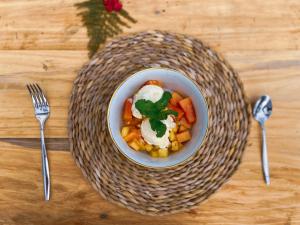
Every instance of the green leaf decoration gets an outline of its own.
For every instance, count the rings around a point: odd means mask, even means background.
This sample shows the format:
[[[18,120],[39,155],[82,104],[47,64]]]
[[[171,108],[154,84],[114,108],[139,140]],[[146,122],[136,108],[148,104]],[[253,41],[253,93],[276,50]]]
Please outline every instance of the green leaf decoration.
[[[157,137],[161,137],[165,134],[166,130],[166,125],[159,120],[151,118],[152,119],[149,119],[150,124],[153,131],[156,131],[156,135]]]
[[[161,99],[154,103],[159,110],[162,110],[166,108],[168,104],[170,99],[172,98],[172,94],[170,92],[166,91],[165,91],[162,96]]]
[[[156,132],[156,137],[161,137],[165,134],[166,130],[166,125],[160,120],[166,120],[168,116],[169,115],[173,115],[177,117],[178,113],[175,111],[166,108],[172,96],[170,92],[165,91],[162,96],[161,99],[154,103],[152,101],[143,99],[138,100],[135,104],[135,106],[144,117],[149,118],[150,126],[151,124],[151,129]]]
[[[159,114],[159,110],[156,107],[154,103],[149,100],[141,99],[142,100],[138,100],[135,104],[135,106],[143,116],[150,118],[154,118]]]
[[[179,114],[175,111],[167,109],[168,110],[161,111],[158,116],[157,118],[160,120],[166,120],[169,114],[170,115],[174,115],[176,118],[178,115]]]

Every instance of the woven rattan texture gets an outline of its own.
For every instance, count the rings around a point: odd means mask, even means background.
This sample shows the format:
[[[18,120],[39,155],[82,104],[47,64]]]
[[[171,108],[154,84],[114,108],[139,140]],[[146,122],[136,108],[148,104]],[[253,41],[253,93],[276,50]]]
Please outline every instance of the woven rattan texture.
[[[95,55],[92,60],[81,69],[74,83],[69,110],[69,133],[71,152],[77,164],[95,189],[106,199],[139,213],[151,215],[163,215],[188,210],[194,207],[206,199],[220,187],[233,174],[240,162],[245,148],[250,126],[250,108],[245,96],[243,86],[238,76],[231,66],[214,51],[197,39],[187,36],[158,31],[150,31],[120,38],[112,42]],[[107,109],[110,98],[117,87],[124,79],[137,71],[150,67],[159,67],[175,69],[191,77],[201,90],[207,102],[209,111],[209,125],[206,137],[198,153],[184,163],[173,168],[159,170],[147,168],[137,165],[125,158],[118,150],[111,139],[107,127]]]

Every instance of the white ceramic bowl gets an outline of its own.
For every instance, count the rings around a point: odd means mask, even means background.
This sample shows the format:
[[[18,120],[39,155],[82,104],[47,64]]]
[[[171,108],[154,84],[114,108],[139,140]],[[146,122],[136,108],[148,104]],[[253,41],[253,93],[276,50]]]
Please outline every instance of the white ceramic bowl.
[[[111,98],[108,110],[108,126],[111,137],[121,152],[129,159],[142,166],[154,168],[163,168],[175,166],[185,161],[197,152],[204,139],[208,125],[208,111],[206,102],[199,89],[195,83],[189,78],[183,74],[175,70],[150,68],[137,72],[126,79],[117,89]],[[120,133],[120,131],[122,124],[122,120],[123,104],[127,98],[133,96],[142,85],[149,80],[158,80],[163,82],[163,87],[166,89],[175,90],[192,99],[196,113],[197,120],[192,129],[192,138],[189,142],[185,143],[183,149],[177,152],[172,154],[166,158],[153,158],[145,152],[132,150],[123,139]]]

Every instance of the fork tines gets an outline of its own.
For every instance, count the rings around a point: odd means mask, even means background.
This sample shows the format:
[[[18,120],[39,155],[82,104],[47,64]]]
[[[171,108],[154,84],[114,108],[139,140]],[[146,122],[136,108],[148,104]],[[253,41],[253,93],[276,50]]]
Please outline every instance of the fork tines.
[[[26,85],[29,92],[32,98],[33,103],[35,107],[39,107],[48,106],[48,103],[44,94],[42,90],[39,85],[35,83],[36,84],[30,84]]]

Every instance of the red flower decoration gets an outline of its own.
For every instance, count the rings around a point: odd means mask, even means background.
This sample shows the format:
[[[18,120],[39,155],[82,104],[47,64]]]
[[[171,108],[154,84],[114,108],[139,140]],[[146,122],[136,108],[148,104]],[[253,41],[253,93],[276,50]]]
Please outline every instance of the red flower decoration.
[[[117,12],[121,10],[122,8],[122,3],[118,0],[103,0],[103,3],[105,7],[108,12],[116,11]]]

